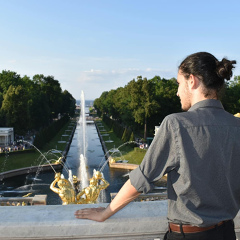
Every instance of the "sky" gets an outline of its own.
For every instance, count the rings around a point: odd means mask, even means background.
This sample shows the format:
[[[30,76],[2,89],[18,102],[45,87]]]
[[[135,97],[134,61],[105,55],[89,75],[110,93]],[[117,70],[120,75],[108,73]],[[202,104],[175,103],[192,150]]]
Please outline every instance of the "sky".
[[[85,99],[93,100],[100,97],[103,92],[127,85],[129,81],[140,76],[150,79],[157,75],[163,78],[169,79],[177,76],[178,66],[185,57],[195,52],[206,51],[211,53],[220,60],[224,57],[238,61],[233,73],[240,76],[240,0],[223,1],[219,0],[203,0],[199,1],[187,0],[58,0],[0,0],[0,71],[5,70],[13,71],[22,76],[26,75],[32,78],[36,74],[51,75],[59,82],[63,91],[68,90],[76,100],[81,98],[81,91],[84,91]]]

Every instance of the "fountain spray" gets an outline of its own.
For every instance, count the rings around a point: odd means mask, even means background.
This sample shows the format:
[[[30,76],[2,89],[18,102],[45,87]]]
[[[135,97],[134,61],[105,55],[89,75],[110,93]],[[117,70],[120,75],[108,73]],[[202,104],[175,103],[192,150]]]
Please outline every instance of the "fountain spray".
[[[80,166],[79,173],[81,181],[81,187],[82,189],[88,186],[88,180],[86,166],[87,166],[86,151],[87,146],[86,139],[86,125],[85,106],[85,98],[83,90],[81,93],[81,109],[79,121],[80,125],[80,131],[79,129],[80,135],[80,144],[82,141],[82,152],[80,155]]]

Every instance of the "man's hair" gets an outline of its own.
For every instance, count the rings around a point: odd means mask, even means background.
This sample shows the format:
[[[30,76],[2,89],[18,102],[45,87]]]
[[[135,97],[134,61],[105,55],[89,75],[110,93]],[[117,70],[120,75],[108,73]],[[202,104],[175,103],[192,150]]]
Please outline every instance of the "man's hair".
[[[199,52],[192,54],[185,58],[180,65],[179,69],[185,78],[188,79],[191,74],[199,78],[199,79],[203,84],[205,88],[204,93],[206,97],[213,90],[215,90],[217,94],[222,88],[224,86],[225,80],[229,80],[232,76],[232,69],[234,68],[233,64],[237,64],[235,60],[231,61],[224,58],[220,61],[219,61],[211,54],[207,52]]]

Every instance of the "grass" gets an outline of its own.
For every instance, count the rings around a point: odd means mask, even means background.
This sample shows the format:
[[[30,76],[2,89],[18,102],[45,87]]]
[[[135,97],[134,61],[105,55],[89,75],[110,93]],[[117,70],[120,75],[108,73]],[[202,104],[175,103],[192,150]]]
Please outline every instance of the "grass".
[[[114,130],[109,129],[109,128],[104,122],[100,121],[98,122],[101,122],[104,127],[105,131],[101,131],[101,128],[99,128],[100,131],[102,135],[107,134],[109,135],[107,136],[102,136],[108,150],[115,148],[119,149],[120,152],[113,153],[111,156],[116,160],[128,160],[129,163],[135,164],[139,164],[143,161],[142,160],[146,153],[146,150],[140,151],[135,151],[134,148],[135,147],[133,143],[124,143],[121,139],[117,137],[113,131]],[[114,141],[110,143],[106,142],[107,140],[111,140]]]
[[[37,152],[39,151],[33,151],[35,152],[25,150],[18,154],[14,153],[6,154],[2,154],[0,157],[0,172],[3,172],[15,169],[33,166],[37,166],[40,164],[46,164],[47,162],[43,157],[41,154],[45,155],[48,160],[53,162],[58,159],[61,155],[61,153],[49,153],[49,151],[53,149],[57,149],[59,151],[63,151],[65,148],[70,136],[61,136],[63,135],[67,135],[66,130],[72,130],[73,127],[70,121],[58,132],[58,133],[52,140],[43,147],[43,149],[40,149],[41,153]],[[66,143],[57,143],[60,141],[66,141]]]

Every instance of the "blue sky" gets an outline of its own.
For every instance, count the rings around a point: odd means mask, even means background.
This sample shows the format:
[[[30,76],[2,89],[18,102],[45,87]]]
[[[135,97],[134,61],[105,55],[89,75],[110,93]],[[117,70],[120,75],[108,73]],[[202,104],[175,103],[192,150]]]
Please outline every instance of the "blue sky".
[[[223,1],[215,0],[188,1],[170,0],[42,0],[0,0],[0,71],[5,70],[15,71],[22,76],[26,75],[31,78],[36,74],[52,75],[59,81],[63,90],[68,90],[76,99],[80,99],[81,91],[84,91],[86,99],[94,99],[100,97],[102,92],[124,86],[130,81],[140,75],[149,79],[157,75],[166,78],[176,77],[178,64],[189,54],[200,51],[207,51],[213,54],[219,59],[226,57],[231,60],[237,60],[238,63],[233,75],[240,75],[240,0]]]

